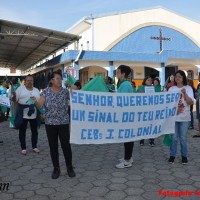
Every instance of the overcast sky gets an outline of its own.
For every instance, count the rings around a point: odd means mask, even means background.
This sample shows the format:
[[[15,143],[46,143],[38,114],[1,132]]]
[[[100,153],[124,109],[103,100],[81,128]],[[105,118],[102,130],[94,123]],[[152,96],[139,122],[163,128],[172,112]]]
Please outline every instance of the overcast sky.
[[[86,16],[102,14],[108,14],[114,12],[148,8],[159,6],[167,8],[177,13],[198,21],[200,22],[200,0],[53,0],[0,0],[0,19],[8,20],[42,27],[46,28],[53,29],[60,31],[65,31],[82,18]]]

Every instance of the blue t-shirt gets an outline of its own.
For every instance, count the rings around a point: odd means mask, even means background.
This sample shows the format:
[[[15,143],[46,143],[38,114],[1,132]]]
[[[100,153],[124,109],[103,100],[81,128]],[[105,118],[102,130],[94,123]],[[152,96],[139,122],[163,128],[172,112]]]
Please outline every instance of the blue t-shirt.
[[[45,124],[50,125],[62,125],[67,124],[69,123],[68,106],[69,92],[67,89],[61,88],[60,92],[54,93],[50,87],[47,88],[42,91],[41,96],[44,96],[45,100],[44,109],[45,107]]]
[[[117,90],[118,93],[132,93],[133,91],[133,89],[131,83],[129,81],[125,81],[123,82],[122,82]]]

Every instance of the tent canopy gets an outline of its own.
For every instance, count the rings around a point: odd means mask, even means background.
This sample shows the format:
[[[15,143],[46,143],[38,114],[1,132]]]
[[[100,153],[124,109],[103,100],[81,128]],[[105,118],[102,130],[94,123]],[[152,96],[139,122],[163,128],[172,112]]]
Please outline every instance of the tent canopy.
[[[79,36],[63,32],[47,29],[30,25],[27,25],[19,23],[3,20],[0,19],[0,68],[10,68],[22,70],[26,70],[43,59],[57,51],[66,47],[70,44],[74,42],[79,40]]]

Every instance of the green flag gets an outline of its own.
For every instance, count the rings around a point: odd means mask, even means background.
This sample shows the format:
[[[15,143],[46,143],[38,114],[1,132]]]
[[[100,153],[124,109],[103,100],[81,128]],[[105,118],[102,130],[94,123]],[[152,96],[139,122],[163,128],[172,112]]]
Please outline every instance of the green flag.
[[[74,77],[73,76],[69,74],[67,79],[65,83],[66,85],[73,86],[76,81]]]
[[[35,103],[33,99],[29,98],[26,103],[28,103],[35,104],[36,107],[41,114],[43,114],[43,110],[39,108]]]
[[[172,141],[172,135],[170,134],[166,134],[163,139],[163,143],[164,145],[169,147],[171,145]]]
[[[103,78],[101,77],[103,76],[97,76],[90,81],[83,87],[82,88],[81,90],[85,91],[89,91],[104,92],[109,92],[109,90]]]
[[[18,84],[21,85],[21,81],[19,77],[18,80]]]

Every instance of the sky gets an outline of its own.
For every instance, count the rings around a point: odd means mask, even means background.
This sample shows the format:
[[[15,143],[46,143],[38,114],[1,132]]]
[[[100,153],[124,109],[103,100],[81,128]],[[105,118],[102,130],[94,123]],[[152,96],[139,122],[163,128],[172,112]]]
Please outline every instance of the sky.
[[[164,7],[189,18],[200,22],[200,0],[136,0],[0,0],[0,19],[12,21],[41,27],[45,28],[52,29],[59,31],[65,31],[68,29],[84,17],[93,15],[93,16],[101,14],[109,14],[115,12],[134,10],[150,8],[160,6]]]

